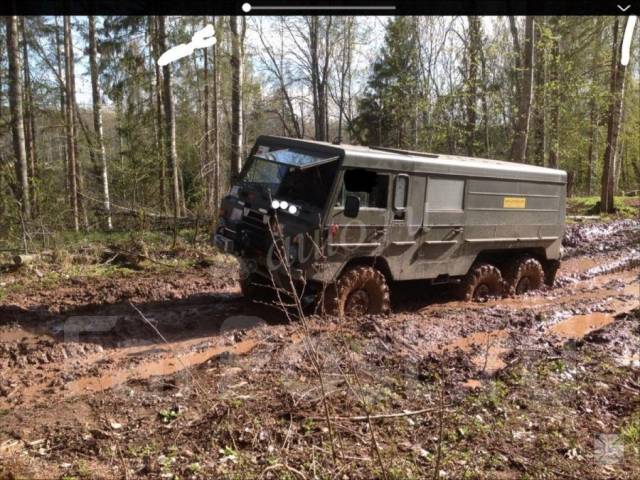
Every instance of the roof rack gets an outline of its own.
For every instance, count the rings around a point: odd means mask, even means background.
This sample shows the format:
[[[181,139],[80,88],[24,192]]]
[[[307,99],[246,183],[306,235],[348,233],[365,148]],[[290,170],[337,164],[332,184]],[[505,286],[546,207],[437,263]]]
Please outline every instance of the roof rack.
[[[416,151],[406,150],[396,148],[377,146],[369,146],[370,149],[377,150],[406,155],[412,155],[425,157],[432,158],[438,158],[440,155],[435,154],[420,152]]]

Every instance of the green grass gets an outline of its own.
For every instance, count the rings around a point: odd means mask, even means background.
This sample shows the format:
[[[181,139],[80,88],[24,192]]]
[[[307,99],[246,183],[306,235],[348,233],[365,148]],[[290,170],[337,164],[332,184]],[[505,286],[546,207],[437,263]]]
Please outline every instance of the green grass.
[[[44,244],[40,237],[27,245],[31,254],[43,250],[60,250],[75,251],[82,249],[92,248],[114,244],[124,244],[132,242],[143,242],[151,249],[170,249],[173,245],[173,232],[169,230],[133,230],[126,230],[102,231],[98,230],[82,232],[68,231],[55,231],[46,237]],[[22,239],[15,235],[4,237],[0,231],[0,248],[7,249],[12,252],[23,251]],[[178,247],[193,245],[195,229],[191,228],[178,229],[176,243]],[[209,244],[210,232],[207,225],[201,225],[198,230],[197,245]]]
[[[571,215],[599,215],[600,196],[586,196],[584,197],[575,197],[567,198],[567,213]],[[616,196],[614,199],[614,206],[616,210],[616,216],[620,217],[629,218],[638,217],[639,213],[640,197],[628,197]]]
[[[621,431],[622,437],[624,442],[638,457],[640,460],[640,410],[638,410],[626,421]]]
[[[209,231],[200,228],[196,244],[194,243],[194,229],[183,229],[179,231],[175,248],[171,232],[156,231],[128,232],[124,231],[104,232],[59,232],[50,238],[49,246],[43,251],[41,245],[33,245],[28,252],[36,254],[45,253],[28,266],[14,271],[13,267],[12,252],[4,253],[0,252],[0,265],[6,265],[7,276],[0,279],[0,302],[10,294],[36,284],[40,287],[54,288],[59,282],[72,277],[94,278],[127,277],[154,272],[158,274],[171,273],[178,269],[186,270],[198,265],[204,260],[211,266],[230,267],[236,263],[233,257],[221,253],[209,243]],[[133,264],[111,261],[109,249],[133,252],[141,256]]]

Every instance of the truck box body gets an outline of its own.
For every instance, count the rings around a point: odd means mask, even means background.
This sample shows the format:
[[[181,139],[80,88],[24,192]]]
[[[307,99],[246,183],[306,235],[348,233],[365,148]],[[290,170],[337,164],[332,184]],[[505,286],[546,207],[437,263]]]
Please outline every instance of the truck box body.
[[[300,233],[311,235],[326,251],[321,268],[317,268],[317,259],[295,265],[307,281],[334,282],[348,264],[357,259],[373,259],[391,280],[430,279],[434,281],[445,281],[465,275],[481,256],[526,252],[544,261],[558,260],[564,230],[566,173],[559,170],[495,160],[346,145],[268,136],[261,136],[257,141],[249,159],[263,152],[291,151],[290,156],[309,154],[318,158],[312,161],[300,156],[308,173],[318,169],[318,182],[302,185],[300,193],[320,188],[325,199],[317,203],[319,209],[306,219],[307,207],[297,216],[278,211],[278,219],[292,237]],[[266,200],[250,202],[240,199],[241,194],[228,196],[222,204],[226,215],[216,243],[232,250],[242,258],[252,257],[250,250],[228,244],[229,239],[249,223],[265,226],[275,211]],[[356,218],[346,216],[345,203],[348,196],[359,198],[359,209]],[[269,193],[269,198],[277,198],[281,188]],[[229,219],[230,211],[236,207],[236,220]],[[288,203],[295,203],[296,197],[287,196]],[[245,189],[251,189],[251,183],[241,183]],[[265,263],[259,258],[252,258],[261,266]],[[264,237],[265,246],[273,239]],[[330,181],[331,187],[324,186],[323,181]],[[238,217],[238,204],[243,208]]]

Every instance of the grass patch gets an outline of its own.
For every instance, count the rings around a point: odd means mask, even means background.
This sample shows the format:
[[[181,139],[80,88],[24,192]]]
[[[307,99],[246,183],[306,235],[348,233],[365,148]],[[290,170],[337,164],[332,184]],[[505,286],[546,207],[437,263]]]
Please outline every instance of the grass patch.
[[[600,196],[587,196],[585,197],[575,197],[567,198],[567,213],[571,215],[600,215]],[[640,197],[630,197],[616,196],[614,199],[614,207],[616,211],[615,217],[632,218],[638,217],[640,204]]]
[[[634,413],[625,423],[621,430],[621,437],[626,446],[633,451],[638,459],[640,460],[640,410]]]

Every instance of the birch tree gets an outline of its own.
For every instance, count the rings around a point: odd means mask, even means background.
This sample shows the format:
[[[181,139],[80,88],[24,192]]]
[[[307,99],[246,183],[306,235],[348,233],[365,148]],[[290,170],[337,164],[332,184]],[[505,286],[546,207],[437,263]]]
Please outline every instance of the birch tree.
[[[29,47],[28,36],[25,17],[20,17],[20,31],[22,38],[23,64],[24,94],[24,118],[25,142],[30,192],[30,197],[32,210],[36,211],[36,203],[37,163],[36,134],[34,106],[29,56]]]
[[[164,123],[165,129],[164,134],[166,159],[172,174],[172,204],[174,217],[177,218],[181,216],[181,207],[180,184],[178,160],[176,144],[175,109],[172,83],[171,64],[162,66],[163,78]],[[164,16],[157,16],[158,24],[159,48],[162,52],[166,51],[166,29]]]
[[[21,61],[18,48],[18,16],[6,16],[7,49],[9,64],[9,99],[11,118],[17,187],[22,214],[25,219],[29,219],[31,215],[31,207],[29,195],[29,187],[24,122],[22,95],[23,97],[22,82],[20,75]]]
[[[77,149],[76,144],[75,121],[73,98],[73,90],[71,86],[74,81],[74,77],[72,65],[73,61],[73,55],[71,35],[70,17],[64,15],[63,23],[65,78],[65,124],[67,144],[66,144],[69,197],[70,205],[72,212],[73,229],[78,232],[80,224],[79,217],[78,186],[78,178],[76,153]]]
[[[244,132],[243,117],[243,90],[244,68],[244,41],[246,33],[246,17],[229,16],[229,21],[231,33],[231,55],[230,59],[232,72],[231,125],[231,135],[230,166],[232,178],[239,174],[242,166],[243,132]]]
[[[88,20],[89,24],[89,50],[93,108],[93,119],[97,153],[99,158],[103,198],[103,205],[105,212],[105,223],[108,230],[113,228],[112,224],[110,198],[109,185],[108,166],[106,152],[104,143],[100,91],[98,73],[97,48],[96,39],[95,20],[95,16],[89,16]]]
[[[601,200],[600,207],[602,213],[614,213],[614,185],[616,157],[618,148],[618,143],[624,98],[626,66],[620,63],[622,43],[619,26],[620,20],[616,17],[613,24],[613,34],[610,77],[610,92],[609,109],[607,121],[607,137],[604,155],[601,188]]]

